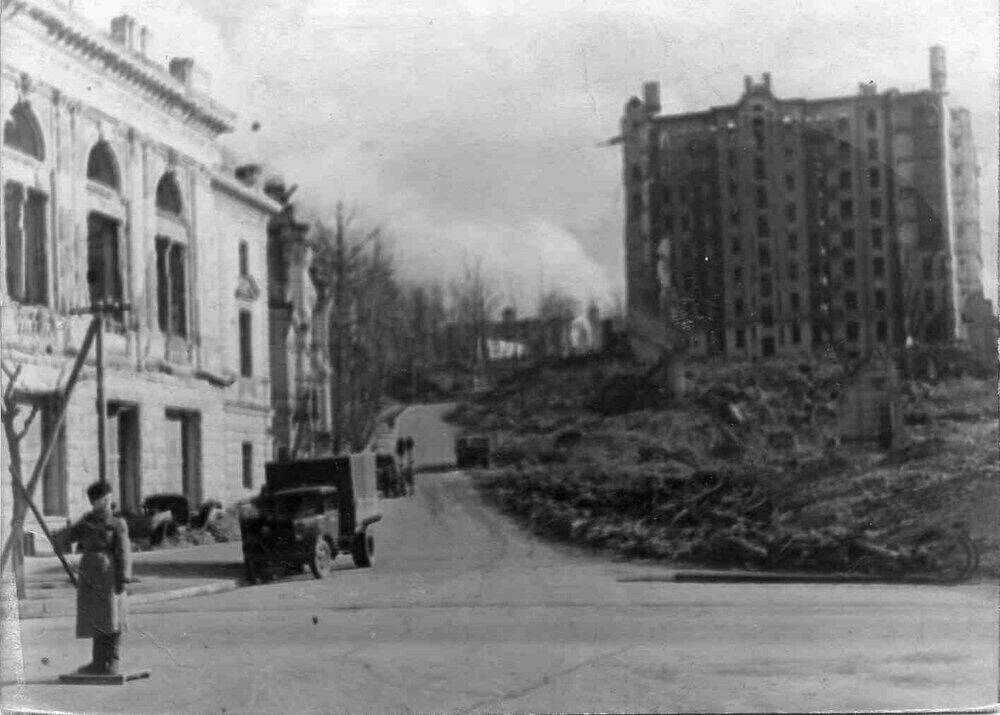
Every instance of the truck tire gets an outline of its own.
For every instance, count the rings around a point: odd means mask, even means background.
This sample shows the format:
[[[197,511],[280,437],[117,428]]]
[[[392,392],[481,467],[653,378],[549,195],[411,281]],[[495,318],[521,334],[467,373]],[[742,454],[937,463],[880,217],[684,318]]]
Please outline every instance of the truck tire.
[[[251,585],[260,585],[269,582],[271,574],[268,564],[259,559],[249,558],[244,561],[246,578]]]
[[[372,566],[375,560],[375,550],[374,537],[366,531],[355,536],[352,548],[352,557],[355,564],[358,568],[363,568]]]
[[[329,544],[324,538],[320,537],[316,541],[309,562],[309,566],[314,578],[321,579],[328,575],[332,565],[333,558],[331,549]]]

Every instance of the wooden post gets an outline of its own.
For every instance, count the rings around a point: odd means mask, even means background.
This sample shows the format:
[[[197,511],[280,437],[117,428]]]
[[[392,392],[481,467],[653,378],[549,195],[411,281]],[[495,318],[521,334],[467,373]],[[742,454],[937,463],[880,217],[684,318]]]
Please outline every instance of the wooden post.
[[[16,482],[21,493],[21,497],[26,503],[31,510],[44,534],[53,547],[54,552],[59,559],[74,586],[77,586],[76,574],[64,556],[61,547],[45,523],[43,516],[34,503],[27,494],[25,487],[21,482]],[[23,548],[21,540],[17,540],[14,545],[16,550]],[[18,598],[23,598],[23,595],[19,593]],[[23,564],[23,553],[22,556],[21,554]]]
[[[92,321],[76,358],[61,399],[53,430],[49,440],[44,446],[30,478],[26,486],[20,482],[20,474],[13,478],[18,487],[15,491],[23,497],[17,500],[12,520],[12,528],[0,559],[0,571],[13,551],[15,542],[19,542],[23,531],[24,509],[30,505],[34,511],[31,501],[36,486],[54,451],[58,436],[64,425],[70,396],[78,380],[86,357],[95,338],[97,323]]]
[[[29,483],[25,486],[19,478],[15,479],[17,492],[21,497],[16,504],[11,531],[0,558],[0,570],[15,550],[20,554],[25,507],[32,511],[74,585],[76,581],[75,573],[62,554],[61,548],[44,523],[42,515],[32,501],[32,495],[57,443],[57,438],[64,424],[70,396],[76,384],[92,342],[96,341],[97,385],[99,475],[101,481],[106,481],[106,458],[105,425],[106,411],[103,386],[103,312],[111,308],[123,311],[131,310],[129,304],[117,303],[112,306],[98,300],[96,305],[88,309],[71,311],[71,314],[93,313],[94,317],[77,356],[61,400],[52,435],[44,446]],[[23,591],[23,577],[19,589],[19,599]]]
[[[106,407],[104,391],[104,354],[103,350],[104,314],[105,304],[103,300],[99,300],[95,308],[94,319],[96,326],[95,360],[96,364],[96,400],[97,422],[98,456],[98,473],[99,481],[103,483],[107,481],[107,464]]]

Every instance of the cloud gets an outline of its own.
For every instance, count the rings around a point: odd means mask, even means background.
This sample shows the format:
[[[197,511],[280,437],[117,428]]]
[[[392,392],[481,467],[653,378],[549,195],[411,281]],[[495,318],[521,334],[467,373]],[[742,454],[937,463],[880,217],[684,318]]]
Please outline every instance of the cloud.
[[[858,81],[875,79],[881,88],[919,89],[927,86],[927,47],[938,42],[947,46],[951,101],[972,109],[980,155],[985,283],[996,286],[997,190],[997,0],[914,4],[908,0],[860,0],[826,5],[780,0],[765,5],[747,0],[614,0],[497,4],[483,0],[421,0],[403,5],[386,0],[328,3],[317,0],[214,0],[210,3],[164,0],[156,3],[132,3],[134,14],[152,27],[163,54],[188,54],[211,69],[221,98],[242,114],[241,130],[229,141],[245,153],[261,155],[301,188],[299,196],[317,212],[329,214],[338,199],[362,207],[371,222],[384,223],[413,277],[460,272],[463,256],[478,252],[524,284],[525,298],[537,292],[537,275],[573,286],[579,298],[620,291],[623,282],[621,166],[617,149],[596,149],[595,143],[616,134],[623,104],[647,79],[661,81],[664,112],[691,111],[738,100],[744,75],[770,70],[778,97],[815,97],[855,93]],[[105,23],[123,4],[112,0],[87,0],[85,10]],[[254,118],[263,122],[259,135],[245,131]]]

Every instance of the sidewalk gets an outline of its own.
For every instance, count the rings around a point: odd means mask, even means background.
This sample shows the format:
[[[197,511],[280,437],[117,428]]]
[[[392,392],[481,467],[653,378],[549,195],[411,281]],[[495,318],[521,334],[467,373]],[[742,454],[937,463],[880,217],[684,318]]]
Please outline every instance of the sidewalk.
[[[133,553],[133,577],[138,580],[128,586],[130,605],[142,604],[219,592],[238,588],[243,577],[242,551],[240,542],[228,542],[198,546]],[[75,615],[75,590],[57,557],[25,558],[26,598],[18,601],[19,619]],[[69,555],[69,561],[75,565],[79,562],[80,555]]]

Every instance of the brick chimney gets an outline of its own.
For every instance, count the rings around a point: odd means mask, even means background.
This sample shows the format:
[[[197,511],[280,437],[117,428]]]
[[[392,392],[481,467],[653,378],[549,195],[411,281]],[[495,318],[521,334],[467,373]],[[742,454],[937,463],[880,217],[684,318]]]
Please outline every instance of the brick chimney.
[[[644,83],[643,87],[644,99],[644,104],[646,112],[651,116],[659,114],[661,109],[660,98],[660,90],[659,83],[654,81]]]
[[[147,26],[140,26],[138,33],[138,44],[137,51],[144,57],[149,57],[149,47],[151,40],[151,34]]]
[[[125,49],[131,52],[136,50],[136,23],[134,18],[126,14],[122,14],[112,19],[111,24],[111,39],[118,44],[122,45]]]
[[[947,72],[946,67],[945,50],[943,46],[939,45],[934,45],[929,49],[930,71],[930,78],[931,90],[936,93],[942,93],[946,92]]]
[[[183,83],[186,87],[190,88],[192,83],[194,72],[194,60],[191,58],[185,58],[175,57],[170,60],[169,67],[170,74],[176,79]]]
[[[859,94],[863,96],[873,96],[877,94],[877,86],[874,80],[859,83]]]

